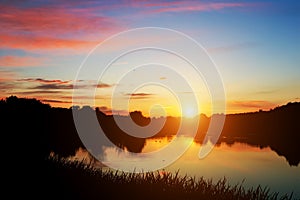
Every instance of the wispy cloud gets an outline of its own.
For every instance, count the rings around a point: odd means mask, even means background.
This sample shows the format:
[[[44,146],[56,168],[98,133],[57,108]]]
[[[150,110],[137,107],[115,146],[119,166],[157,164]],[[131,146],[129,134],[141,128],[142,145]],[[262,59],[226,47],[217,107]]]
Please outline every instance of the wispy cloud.
[[[0,57],[0,66],[3,67],[24,67],[31,66],[29,67],[36,66],[40,66],[45,65],[45,60],[44,58],[34,57],[22,56],[24,57],[18,56],[4,56]],[[1,43],[0,45],[1,47]]]
[[[15,84],[3,81],[0,81],[0,92],[8,92],[6,91],[14,88],[15,88]]]
[[[129,115],[129,112],[126,110],[111,109],[111,108],[105,106],[101,106],[100,105],[99,110],[107,115],[112,115],[113,113],[117,113],[119,115],[125,115],[125,116]]]
[[[87,4],[88,6],[77,7],[70,4],[64,4],[63,7],[61,2],[56,4],[47,5],[40,4],[21,6],[18,4],[10,4],[0,3],[0,24],[1,28],[0,33],[0,48],[6,48],[21,49],[26,51],[38,49],[55,49],[66,48],[70,49],[77,48],[75,49],[89,48],[94,46],[100,42],[97,36],[97,42],[90,38],[94,33],[98,36],[106,33],[111,33],[122,29],[122,26],[119,21],[111,17],[101,15],[97,6]]]
[[[24,79],[19,79],[19,81],[26,81],[31,82],[46,83],[51,83],[62,84],[66,84],[71,82],[70,80],[64,81],[56,79],[48,80],[50,79],[36,78],[22,78]]]
[[[119,24],[112,18],[106,16],[102,16],[94,12],[96,8],[92,6],[88,7],[73,7],[67,6],[63,7],[52,5],[53,6],[28,7],[24,7],[0,5],[1,10],[0,17],[0,26],[5,30],[15,32],[41,33],[44,35],[71,34],[80,34],[80,31],[93,32],[100,31],[106,31],[116,29]]]
[[[74,88],[75,87],[79,89],[80,88],[84,89],[85,88],[95,87],[100,88],[109,88],[113,86],[113,85],[105,83],[94,84],[95,81],[87,81],[81,80],[80,83],[75,85],[72,80],[49,79],[40,78],[22,78],[24,79],[19,79],[16,81],[25,82],[29,82],[37,85],[32,86],[29,88],[26,89],[41,90],[69,90]]]
[[[146,99],[151,97],[155,94],[149,93],[126,93],[125,96],[128,96],[133,99]]]
[[[40,85],[30,88],[31,89],[47,90],[64,90],[73,89],[74,85],[73,87],[73,84],[63,84],[65,85],[54,83],[50,83],[52,84],[44,84]]]
[[[154,94],[148,93],[128,93],[126,94],[127,96],[140,97],[151,96]]]
[[[228,2],[210,2],[190,1],[160,1],[162,2],[148,3],[143,4],[145,7],[152,8],[148,11],[151,13],[175,12],[186,12],[207,11],[213,11],[225,9],[230,8],[236,8],[251,7],[258,6],[261,4],[253,3],[233,2],[232,3]]]
[[[24,79],[19,79],[16,81],[23,82],[29,82],[35,85],[32,86],[32,85],[28,88],[25,89],[38,90],[64,90],[73,89],[73,85],[71,80],[66,80],[52,79],[34,78],[22,78]]]
[[[62,93],[61,91],[57,91],[41,90],[32,90],[28,91],[24,91],[12,92],[9,94],[16,95],[29,95],[44,94],[57,94]]]
[[[52,37],[47,37],[40,35],[27,35],[5,34],[0,34],[0,48],[17,49],[21,49],[26,51],[31,50],[48,49],[46,50],[61,49],[83,49],[90,48],[94,46],[100,42],[98,41],[91,41],[76,39],[72,39],[64,38],[64,39]]]
[[[40,101],[47,103],[73,103],[70,101],[56,100],[54,100],[56,99],[43,99]]]
[[[1,70],[0,68],[0,82],[5,81],[11,81],[17,78],[18,76],[18,74],[16,72],[8,70]]]
[[[98,88],[108,88],[113,87],[113,85],[104,83],[100,83],[95,86]]]
[[[18,74],[17,73],[13,71],[5,70],[0,69],[0,97],[4,97],[8,95],[6,94],[11,91],[18,86],[16,85],[15,80],[18,76]]]
[[[0,33],[0,48],[21,49],[27,51],[46,49],[46,50],[65,49],[90,49],[104,39],[98,37],[116,32],[125,29],[126,23],[119,17],[112,17],[105,14],[108,11],[116,11],[125,8],[129,9],[133,12],[145,14],[173,12],[215,11],[230,8],[247,8],[261,5],[257,3],[231,2],[233,3],[225,2],[179,1],[168,1],[160,0],[155,2],[143,1],[118,1],[118,3],[112,2],[113,3],[106,2],[88,1],[84,3],[77,1],[68,2],[62,1],[51,3],[30,4],[25,2],[19,4],[11,3],[0,3],[0,24],[1,28]]]
[[[249,108],[254,109],[268,109],[277,106],[277,104],[273,102],[268,101],[254,100],[251,100],[247,101],[229,101],[227,104],[228,107],[231,107],[245,109]]]

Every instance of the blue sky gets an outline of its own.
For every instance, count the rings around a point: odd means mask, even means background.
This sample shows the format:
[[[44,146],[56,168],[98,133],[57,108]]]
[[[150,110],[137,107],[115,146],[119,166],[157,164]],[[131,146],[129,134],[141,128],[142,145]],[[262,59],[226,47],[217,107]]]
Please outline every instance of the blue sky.
[[[268,109],[292,101],[299,101],[300,95],[300,54],[300,4],[296,1],[160,1],[72,1],[72,3],[65,1],[0,1],[0,24],[2,28],[0,32],[0,94],[2,98],[11,95],[26,97],[34,97],[50,103],[54,106],[70,107],[73,81],[79,66],[90,50],[110,36],[129,29],[152,26],[173,29],[187,34],[203,45],[217,65],[224,82],[226,92],[227,108],[228,113],[252,111],[260,109]],[[132,103],[137,106],[151,100],[156,101],[160,98],[158,94],[154,97],[147,95]],[[112,109],[106,101],[105,106]],[[147,90],[150,94],[156,92]],[[138,93],[146,93],[142,90]]]

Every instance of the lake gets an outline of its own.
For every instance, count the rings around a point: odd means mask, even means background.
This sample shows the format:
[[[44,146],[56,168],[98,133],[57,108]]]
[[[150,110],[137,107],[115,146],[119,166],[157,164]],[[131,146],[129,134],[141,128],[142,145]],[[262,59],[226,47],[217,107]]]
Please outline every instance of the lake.
[[[190,147],[177,161],[163,169],[164,171],[175,172],[179,170],[179,174],[198,177],[202,177],[216,181],[225,177],[231,185],[234,185],[243,182],[244,187],[257,187],[258,185],[270,187],[271,191],[277,191],[281,194],[294,192],[295,198],[300,198],[300,166],[290,166],[285,157],[279,155],[268,147],[262,148],[249,145],[245,143],[240,143],[236,142],[231,145],[224,143],[217,145],[205,158],[201,159],[198,158],[198,153],[200,148],[200,144],[193,141]],[[152,152],[161,148],[170,142],[171,138],[164,137],[164,138],[147,139],[144,147],[142,153]],[[122,153],[115,153],[110,148],[110,153],[117,157],[123,157]],[[77,157],[81,157],[85,154],[82,151],[77,153]],[[187,138],[183,138],[179,141],[185,142]],[[138,158],[135,162],[139,162]],[[210,145],[208,142],[206,145]],[[109,162],[109,160],[104,161]]]
[[[211,153],[201,161],[198,157],[198,153],[200,148],[200,144],[194,142],[182,157],[177,161],[164,169],[167,171],[174,172],[180,169],[179,174],[200,177],[202,176],[208,179],[218,180],[225,177],[233,184],[240,183],[245,179],[243,184],[248,187],[256,186],[258,185],[270,187],[273,191],[278,191],[284,193],[290,193],[294,191],[298,198],[300,198],[300,166],[290,166],[284,157],[278,155],[268,147],[260,149],[259,147],[255,147],[242,143],[235,143],[230,146],[224,143],[218,146],[215,146]],[[153,139],[147,140],[146,145],[144,148],[145,151],[150,151],[160,146],[164,145],[168,142],[168,138],[160,138],[158,139]]]

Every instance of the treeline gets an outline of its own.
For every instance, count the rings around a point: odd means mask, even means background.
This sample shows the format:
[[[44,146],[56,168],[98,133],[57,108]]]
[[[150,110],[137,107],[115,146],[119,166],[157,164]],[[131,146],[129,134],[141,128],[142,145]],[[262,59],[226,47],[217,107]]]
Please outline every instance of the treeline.
[[[268,111],[260,111],[248,113],[232,114],[226,115],[224,126],[217,143],[225,142],[230,145],[236,142],[241,142],[262,148],[268,146],[280,156],[284,156],[289,164],[296,167],[300,161],[300,102],[294,102],[281,106],[277,107]],[[204,140],[207,134],[210,121],[212,117],[219,117],[218,114],[208,117],[202,113],[199,117],[199,126],[194,140],[198,143],[206,143]],[[180,122],[180,118],[168,117],[167,116],[165,125],[154,137],[158,137],[171,136],[176,134],[179,128]],[[143,117],[140,113],[140,116],[135,118],[135,121],[141,124],[146,124],[151,119]],[[164,120],[159,118],[151,120]],[[189,136],[189,132],[185,135]],[[189,120],[195,120],[194,118]]]
[[[91,108],[86,106],[82,108],[74,107],[69,109],[63,108],[54,108],[35,99],[19,98],[12,96],[0,101],[0,119],[2,123],[2,136],[5,142],[4,146],[9,145],[6,149],[8,155],[20,155],[20,151],[33,158],[46,158],[52,151],[63,157],[74,155],[78,148],[85,148],[78,135],[74,122],[72,112],[87,112],[97,116],[99,124],[109,140],[119,147],[134,152],[141,152],[145,144],[145,138],[138,138],[125,133],[116,123],[113,116],[107,116],[98,109],[95,111]],[[290,165],[298,165],[300,161],[300,147],[299,143],[300,139],[300,102],[295,102],[266,111],[260,111],[251,113],[233,114],[227,115],[223,129],[220,137],[218,143],[225,142],[229,144],[236,142],[242,142],[261,147],[265,147],[269,146],[280,155],[282,155],[286,158]],[[141,112],[136,111],[127,116],[116,116],[125,122],[132,119],[140,126],[147,126],[152,119],[153,123],[160,121],[165,121],[163,128],[156,134],[151,137],[162,137],[175,135],[180,127],[180,118],[171,117],[161,118],[148,118],[143,116]],[[203,144],[211,118],[202,114],[198,117],[200,122],[196,136],[195,141]]]
[[[82,164],[80,168],[74,166],[71,170],[56,164],[49,160],[50,151],[61,157],[66,157],[75,154],[76,150],[84,147],[79,137],[73,120],[72,109],[60,108],[54,108],[35,99],[18,98],[13,96],[0,100],[0,106],[2,165],[2,181],[5,186],[3,189],[4,193],[14,189],[17,191],[9,194],[11,198],[17,197],[54,198],[63,193],[70,197],[76,198],[76,191],[94,196],[93,194],[101,195],[99,191],[103,191],[99,188],[95,188],[97,180],[92,183],[88,181],[92,176],[88,175]],[[290,103],[284,106],[268,111],[231,115],[227,115],[224,128],[220,138],[219,142],[226,142],[230,144],[236,141],[243,142],[263,147],[269,146],[279,154],[285,156],[291,165],[298,165],[300,160],[299,141],[299,125],[300,103]],[[131,136],[123,132],[115,123],[112,116],[107,116],[96,108],[96,115],[100,124],[107,136],[113,143],[121,148],[125,148],[133,152],[141,152],[145,144],[145,139]],[[168,117],[165,119],[159,118],[154,120],[166,120],[165,127],[152,137],[170,136],[176,134],[179,126],[179,118]],[[199,128],[195,141],[202,142],[208,127],[210,118],[201,114]],[[138,124],[142,126],[147,126],[150,122],[150,118],[143,117],[140,112],[134,112],[130,114],[133,120]],[[114,180],[101,180],[106,188],[110,188],[109,193],[114,191],[114,184],[108,185],[106,184]],[[95,114],[95,112],[88,107],[80,108],[75,112],[89,112]],[[123,116],[124,120],[129,120],[129,117]],[[84,182],[91,184],[85,186]],[[67,175],[72,171],[72,176]]]

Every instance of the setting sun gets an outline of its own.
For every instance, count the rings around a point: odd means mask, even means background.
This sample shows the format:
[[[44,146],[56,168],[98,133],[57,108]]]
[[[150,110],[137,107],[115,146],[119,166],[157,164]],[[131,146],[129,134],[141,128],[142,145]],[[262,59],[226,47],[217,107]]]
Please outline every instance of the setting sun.
[[[2,157],[5,176],[2,184],[10,197],[26,199],[46,197],[50,199],[64,198],[73,199],[119,199],[126,200],[145,199],[149,200],[216,199],[300,199],[300,128],[299,124],[300,108],[300,1],[282,0],[244,0],[240,1],[228,0],[143,0],[81,1],[39,0],[13,1],[1,0],[0,5],[0,87],[0,112],[2,135]]]
[[[188,107],[184,109],[182,114],[184,118],[185,117],[190,118],[196,117],[194,116],[197,115],[197,110],[192,107]]]

